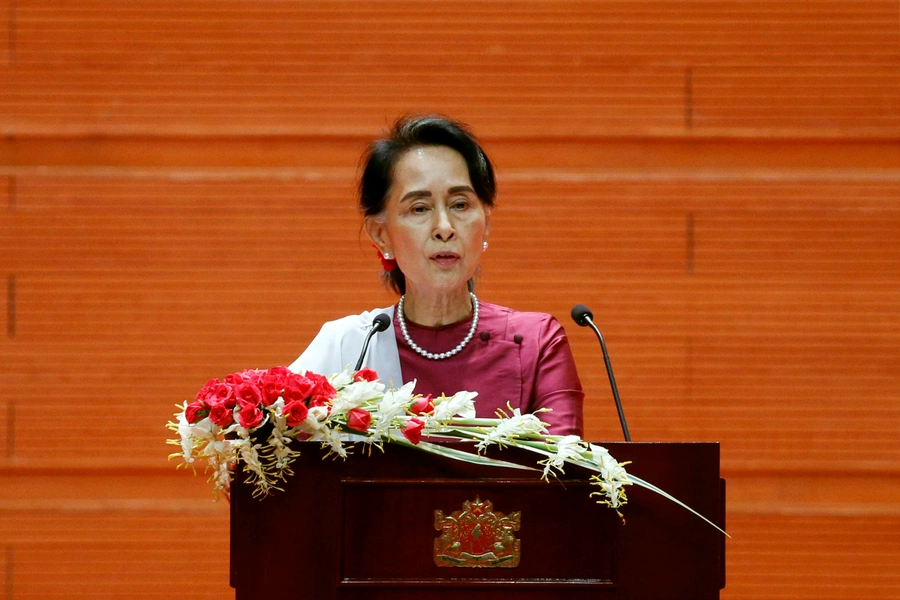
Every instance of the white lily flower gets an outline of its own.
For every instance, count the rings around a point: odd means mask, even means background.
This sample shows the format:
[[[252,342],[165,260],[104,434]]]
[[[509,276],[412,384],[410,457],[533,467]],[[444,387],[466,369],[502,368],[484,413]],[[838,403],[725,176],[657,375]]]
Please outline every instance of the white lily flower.
[[[528,413],[522,414],[520,408],[515,408],[511,416],[500,419],[498,424],[486,432],[476,447],[480,451],[495,443],[502,443],[516,438],[527,437],[536,434],[545,436],[548,432],[544,425],[536,415]]]
[[[343,437],[341,433],[332,429],[325,429],[318,433],[320,437],[319,441],[321,441],[329,446],[331,451],[342,458],[347,458],[347,452],[343,445]]]
[[[337,391],[353,382],[353,376],[348,365],[348,368],[339,373],[332,374],[326,378]]]
[[[387,435],[396,417],[406,414],[406,407],[411,403],[416,380],[404,384],[400,389],[385,392],[382,399],[371,412],[373,419],[369,432],[369,438],[380,438]]]
[[[358,382],[352,382],[339,391],[331,403],[333,413],[344,414],[366,402],[370,402],[376,400],[382,396],[385,388],[384,384],[377,381],[360,381]]]
[[[274,427],[273,432],[283,433],[287,429],[286,418],[283,413],[284,401],[280,396],[277,400],[270,405],[270,417]]]
[[[574,462],[582,462],[581,453],[586,450],[585,446],[580,437],[575,435],[569,435],[564,437],[557,442],[557,449],[555,455],[539,462],[544,465],[543,478],[547,479],[554,469],[563,472],[563,466],[567,461]]]
[[[193,454],[194,443],[191,434],[191,427],[186,418],[184,412],[183,412],[178,415],[178,432],[180,439],[180,443],[182,450],[182,455],[186,463],[191,463],[194,461]]]
[[[627,473],[623,466],[619,463],[611,456],[606,448],[592,444],[589,445],[593,460],[599,468],[601,478],[608,481],[616,481],[623,485],[630,485],[631,483],[628,479]]]
[[[409,444],[402,435],[404,422],[411,418],[407,413],[413,398],[416,381],[409,382],[398,389],[385,391],[385,385],[378,381],[355,381],[350,370],[328,376],[328,380],[338,393],[326,406],[309,407],[306,419],[298,426],[288,427],[284,399],[280,398],[264,409],[265,417],[261,425],[271,421],[274,427],[267,439],[254,441],[249,430],[241,426],[238,420],[224,428],[216,425],[208,416],[193,424],[186,422],[187,401],[174,420],[166,426],[181,439],[168,441],[181,447],[180,455],[188,464],[202,458],[212,472],[210,479],[216,492],[228,492],[237,465],[242,469],[255,497],[264,497],[272,493],[291,472],[290,465],[300,453],[290,446],[300,438],[319,443],[341,458],[349,457],[345,445],[360,442],[379,445],[392,441]],[[624,486],[632,484],[624,468],[603,447],[583,442],[578,436],[550,437],[542,441],[536,439],[549,433],[537,414],[522,414],[522,410],[509,408],[510,415],[498,419],[454,423],[455,417],[474,420],[476,392],[461,391],[449,397],[436,398],[432,416],[418,417],[425,421],[425,434],[462,439],[478,438],[477,450],[482,451],[493,444],[516,446],[529,449],[547,458],[540,461],[545,479],[556,471],[562,471],[567,462],[579,464],[596,472],[590,481],[600,489],[590,495],[617,510],[627,502]],[[368,411],[373,419],[366,433],[350,433],[345,430],[346,413],[355,408]],[[481,456],[480,461],[494,460]],[[427,449],[428,443],[418,447]]]
[[[281,416],[283,411],[284,404],[285,404],[283,399],[280,395],[277,400],[271,404],[271,407],[274,411],[277,416]]]
[[[450,419],[457,415],[465,419],[474,419],[476,414],[474,404],[474,398],[479,394],[475,392],[461,391],[448,398],[443,396],[435,400],[435,409],[432,418],[437,421],[445,421]]]
[[[188,426],[190,427],[190,435],[197,440],[211,440],[215,438],[219,430],[218,426],[213,423],[209,417],[205,417],[196,423]]]
[[[621,506],[620,499],[620,494],[621,484],[613,482],[601,481],[596,483],[600,487],[607,499],[606,504],[615,509],[617,509]]]
[[[328,407],[322,406],[309,407],[307,418],[297,427],[302,431],[309,434],[314,435],[324,428],[327,428],[327,419],[329,415],[329,411]]]

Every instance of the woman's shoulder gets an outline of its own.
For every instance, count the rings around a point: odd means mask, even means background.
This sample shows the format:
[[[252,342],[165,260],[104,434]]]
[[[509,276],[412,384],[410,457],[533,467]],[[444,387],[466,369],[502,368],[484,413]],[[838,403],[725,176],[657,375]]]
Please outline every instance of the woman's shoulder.
[[[328,334],[339,334],[363,330],[371,326],[373,321],[376,316],[383,313],[393,318],[394,306],[390,307],[370,310],[358,314],[345,316],[334,320],[325,322],[321,328],[322,332]]]
[[[540,330],[562,328],[558,321],[552,314],[540,312],[521,311],[508,307],[484,302],[480,300],[480,318],[485,318],[488,320],[502,320],[507,322],[509,327],[513,329],[527,329],[531,330],[538,329]]]

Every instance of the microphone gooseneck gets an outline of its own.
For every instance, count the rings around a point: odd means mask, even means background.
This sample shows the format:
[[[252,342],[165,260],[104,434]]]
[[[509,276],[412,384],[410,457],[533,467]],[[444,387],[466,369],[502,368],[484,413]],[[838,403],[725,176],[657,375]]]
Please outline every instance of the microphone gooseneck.
[[[582,304],[578,304],[571,310],[571,315],[576,324],[583,327],[588,326],[594,331],[600,342],[607,371],[613,395],[616,405],[620,421],[626,442],[630,442],[631,440],[621,402],[612,369],[611,364],[604,339],[600,331],[594,323],[592,311]]]
[[[377,333],[385,330],[391,325],[391,318],[386,314],[380,312],[373,320],[371,328],[367,334],[361,351],[355,366],[354,371],[358,371],[362,366],[371,338]]]

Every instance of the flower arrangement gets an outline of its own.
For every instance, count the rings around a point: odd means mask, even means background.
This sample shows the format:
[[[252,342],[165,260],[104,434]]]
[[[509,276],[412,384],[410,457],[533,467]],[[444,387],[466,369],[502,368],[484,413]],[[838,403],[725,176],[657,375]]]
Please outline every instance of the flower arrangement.
[[[186,400],[167,427],[179,436],[167,442],[181,448],[169,457],[184,459],[180,465],[194,468],[198,461],[205,461],[215,493],[228,495],[233,475],[239,464],[247,474],[255,497],[264,497],[282,489],[278,486],[293,474],[291,467],[303,442],[320,443],[332,455],[346,460],[355,443],[383,450],[386,444],[396,444],[471,463],[541,471],[543,480],[562,472],[566,464],[574,464],[594,472],[590,482],[599,488],[590,495],[618,512],[627,502],[625,486],[634,484],[655,491],[693,512],[716,527],[706,518],[658,488],[630,474],[601,446],[585,442],[577,436],[551,436],[537,414],[523,414],[516,408],[493,419],[475,418],[474,399],[478,393],[464,391],[436,398],[414,394],[415,380],[390,391],[379,380],[376,372],[367,368],[324,376],[310,372],[300,375],[282,366],[264,370],[247,370],[209,381],[189,404]],[[483,452],[490,446],[523,448],[540,456],[536,468],[484,456]],[[438,438],[474,442],[473,453],[428,440]]]

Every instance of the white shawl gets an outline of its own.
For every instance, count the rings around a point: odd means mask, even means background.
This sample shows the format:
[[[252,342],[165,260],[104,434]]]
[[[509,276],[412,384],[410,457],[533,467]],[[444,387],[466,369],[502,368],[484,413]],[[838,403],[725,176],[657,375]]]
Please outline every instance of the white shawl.
[[[369,311],[325,323],[317,335],[304,352],[289,366],[290,370],[301,374],[308,371],[327,376],[354,367],[374,317],[381,313],[387,314],[393,320],[394,306]],[[392,325],[388,330],[377,333],[373,336],[363,365],[373,369],[377,372],[380,380],[389,388],[399,388],[403,382],[396,339]]]

